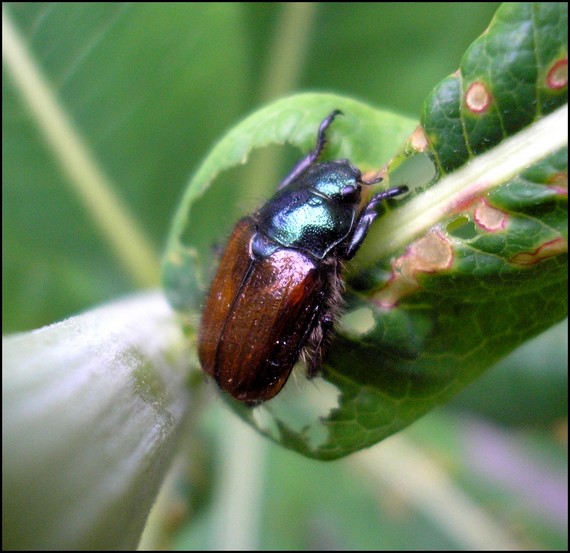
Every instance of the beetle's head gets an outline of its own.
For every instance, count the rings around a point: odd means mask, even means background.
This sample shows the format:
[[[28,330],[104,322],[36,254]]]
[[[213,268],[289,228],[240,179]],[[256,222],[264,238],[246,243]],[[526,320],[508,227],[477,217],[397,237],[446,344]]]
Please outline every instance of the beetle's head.
[[[314,189],[319,193],[344,204],[358,205],[361,199],[362,185],[368,186],[381,181],[382,177],[369,181],[363,180],[361,171],[355,167],[347,160],[338,160],[313,165],[306,175],[306,181],[307,185]]]

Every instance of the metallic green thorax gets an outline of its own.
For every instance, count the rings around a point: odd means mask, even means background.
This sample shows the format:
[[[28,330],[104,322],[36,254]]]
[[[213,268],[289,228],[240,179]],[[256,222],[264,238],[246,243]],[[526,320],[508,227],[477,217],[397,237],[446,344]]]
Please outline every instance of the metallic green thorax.
[[[298,249],[318,259],[322,259],[347,237],[353,228],[360,199],[360,171],[344,160],[311,165],[304,173],[281,189],[257,214],[258,228],[266,237],[282,246]],[[348,188],[359,192],[348,197],[344,193]]]

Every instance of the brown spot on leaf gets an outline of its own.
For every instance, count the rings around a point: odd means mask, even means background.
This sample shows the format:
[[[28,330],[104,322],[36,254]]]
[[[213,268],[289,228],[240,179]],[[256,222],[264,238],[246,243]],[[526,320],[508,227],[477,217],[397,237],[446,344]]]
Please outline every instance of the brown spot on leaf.
[[[552,175],[548,180],[548,186],[555,191],[558,195],[568,196],[568,178],[567,171],[562,171]]]
[[[568,62],[567,57],[563,59],[558,61],[552,66],[547,75],[546,82],[548,88],[553,89],[561,89],[567,86],[568,82]]]
[[[374,171],[368,171],[363,174],[362,177],[365,182],[370,182],[374,181],[379,178],[380,178],[385,181],[387,175],[387,171],[385,167],[381,169]]]
[[[511,263],[518,265],[528,266],[533,265],[548,258],[556,256],[567,252],[568,246],[566,239],[560,237],[545,243],[532,252],[526,253],[521,253],[517,254],[510,259]]]
[[[492,102],[492,96],[483,83],[478,80],[470,85],[465,96],[465,103],[468,109],[472,112],[478,114],[484,113],[489,107]]]
[[[496,232],[505,228],[509,218],[508,214],[488,204],[486,200],[482,199],[475,208],[473,219],[476,224],[488,232]]]
[[[438,231],[432,231],[411,244],[403,255],[392,261],[392,275],[387,285],[374,296],[373,300],[383,308],[394,308],[402,297],[409,295],[421,288],[419,280],[422,274],[433,273],[449,269],[453,261],[453,248],[448,238]]]
[[[485,181],[478,181],[466,187],[457,194],[452,207],[453,211],[460,213],[471,209],[473,205],[489,188],[489,183]]]
[[[422,153],[426,151],[428,147],[428,140],[424,130],[422,126],[418,125],[411,135],[410,140],[413,149],[417,152]]]

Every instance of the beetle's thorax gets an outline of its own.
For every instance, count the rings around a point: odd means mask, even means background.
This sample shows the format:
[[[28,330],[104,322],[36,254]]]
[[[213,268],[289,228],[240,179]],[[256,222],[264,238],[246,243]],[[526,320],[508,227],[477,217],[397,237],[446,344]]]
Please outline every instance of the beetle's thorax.
[[[348,237],[353,228],[356,219],[360,194],[360,172],[346,161],[331,162],[314,164],[295,180],[282,189],[262,207],[255,217],[259,231],[272,241],[284,247],[296,248],[318,259],[323,259]],[[345,195],[347,188],[354,191],[354,197],[347,199]]]

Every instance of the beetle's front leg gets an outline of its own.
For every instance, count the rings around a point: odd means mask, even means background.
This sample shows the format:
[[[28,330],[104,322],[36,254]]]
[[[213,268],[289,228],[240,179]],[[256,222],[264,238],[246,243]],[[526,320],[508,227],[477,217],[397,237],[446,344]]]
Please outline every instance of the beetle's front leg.
[[[357,252],[366,237],[371,225],[379,214],[377,210],[378,204],[382,201],[389,198],[400,195],[408,191],[408,186],[401,186],[381,192],[372,198],[359,217],[349,242],[344,253],[343,258],[347,260],[352,259]]]

